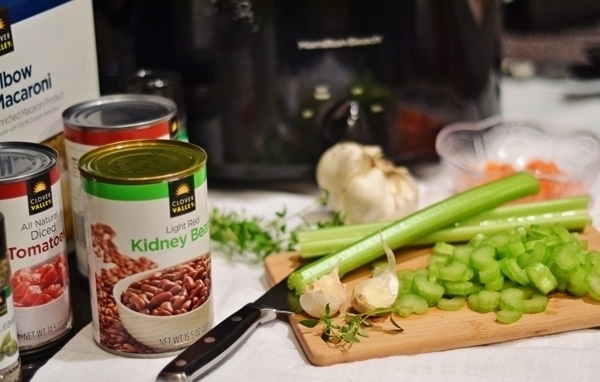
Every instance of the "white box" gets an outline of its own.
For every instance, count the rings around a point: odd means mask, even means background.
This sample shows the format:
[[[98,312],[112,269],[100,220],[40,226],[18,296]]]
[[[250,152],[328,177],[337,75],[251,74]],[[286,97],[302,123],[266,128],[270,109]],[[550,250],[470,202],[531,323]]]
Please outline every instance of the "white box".
[[[9,0],[0,3],[0,141],[26,141],[46,144],[59,150],[62,172],[61,181],[66,233],[72,247],[73,225],[67,165],[65,160],[62,114],[65,109],[77,103],[100,97],[93,8],[92,0]]]
[[[99,89],[92,0],[76,0],[72,1],[58,0],[9,0],[7,5],[0,5],[0,141],[26,141],[41,142],[62,132],[62,111],[73,104],[99,96]]]

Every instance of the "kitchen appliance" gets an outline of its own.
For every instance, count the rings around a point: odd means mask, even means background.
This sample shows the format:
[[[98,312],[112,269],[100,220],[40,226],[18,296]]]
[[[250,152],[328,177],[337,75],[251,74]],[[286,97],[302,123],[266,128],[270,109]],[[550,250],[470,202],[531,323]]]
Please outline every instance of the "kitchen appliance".
[[[97,12],[118,26],[127,38],[119,41],[121,52],[131,52],[122,63],[130,66],[129,71],[142,66],[175,70],[182,75],[187,112],[189,140],[206,148],[209,157],[208,166],[211,179],[243,181],[304,179],[312,178],[316,161],[323,150],[342,139],[381,145],[387,155],[397,163],[408,165],[437,160],[434,148],[435,135],[443,125],[460,120],[479,120],[499,113],[499,76],[502,8],[499,0],[462,0],[458,1],[420,0],[391,1],[383,0],[211,0],[190,0],[180,2],[138,1],[128,2],[128,7],[117,12],[106,3],[96,2]],[[115,84],[114,61],[105,62],[104,83]],[[101,69],[102,59],[111,56],[100,51]],[[108,46],[100,40],[98,47]]]

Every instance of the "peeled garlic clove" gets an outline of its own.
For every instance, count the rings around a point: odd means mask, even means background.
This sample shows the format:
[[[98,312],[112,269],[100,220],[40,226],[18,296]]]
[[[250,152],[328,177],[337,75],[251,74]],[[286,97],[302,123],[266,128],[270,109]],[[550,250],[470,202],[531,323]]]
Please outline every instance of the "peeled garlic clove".
[[[387,266],[385,270],[379,274],[371,278],[361,281],[354,287],[351,298],[351,306],[360,313],[364,313],[372,311],[379,308],[388,308],[394,303],[398,294],[399,282],[396,272],[396,266],[395,257],[392,251],[381,237],[382,245],[386,253],[387,261]]]
[[[351,302],[352,307],[360,313],[372,311],[378,308],[385,308],[391,306],[395,300],[395,297],[389,289],[389,287],[386,282],[378,278],[373,278],[364,280],[355,286]]]
[[[340,281],[337,265],[331,273],[323,276],[305,288],[304,293],[300,296],[299,301],[301,307],[307,314],[313,317],[320,318],[325,314],[326,306],[329,305],[330,315],[336,314],[347,300],[346,289],[346,285]]]

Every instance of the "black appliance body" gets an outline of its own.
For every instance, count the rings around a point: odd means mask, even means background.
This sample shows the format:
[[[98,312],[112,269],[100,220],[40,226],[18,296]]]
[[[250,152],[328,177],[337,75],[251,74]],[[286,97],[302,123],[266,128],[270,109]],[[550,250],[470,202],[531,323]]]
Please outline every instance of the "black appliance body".
[[[208,153],[209,176],[214,179],[241,181],[272,181],[313,178],[315,163],[323,151],[342,139],[380,145],[388,157],[406,166],[437,160],[434,148],[436,133],[446,124],[461,120],[478,120],[500,113],[499,95],[502,11],[500,1],[494,0],[243,0],[190,0],[171,2],[149,1],[130,1],[126,9],[106,11],[107,3],[98,1],[97,14],[105,17],[114,27],[115,14],[120,15],[122,40],[120,63],[111,62],[113,71],[102,71],[102,57],[110,56],[99,50],[101,83],[116,84],[114,73],[124,73],[137,67],[152,67],[179,71],[183,81],[189,140],[205,148]]]

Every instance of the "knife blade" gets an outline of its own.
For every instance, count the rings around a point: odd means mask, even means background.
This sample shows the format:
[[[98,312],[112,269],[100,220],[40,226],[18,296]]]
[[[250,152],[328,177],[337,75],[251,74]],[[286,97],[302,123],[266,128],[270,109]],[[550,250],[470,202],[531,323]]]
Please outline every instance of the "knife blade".
[[[299,311],[296,296],[287,288],[287,276],[253,302],[248,303],[219,323],[177,356],[159,372],[156,382],[187,382],[196,381],[226,360],[251,334],[259,326],[279,318],[286,318],[291,314]]]

